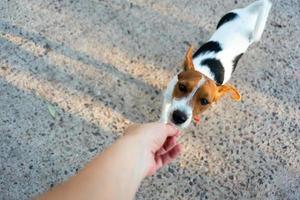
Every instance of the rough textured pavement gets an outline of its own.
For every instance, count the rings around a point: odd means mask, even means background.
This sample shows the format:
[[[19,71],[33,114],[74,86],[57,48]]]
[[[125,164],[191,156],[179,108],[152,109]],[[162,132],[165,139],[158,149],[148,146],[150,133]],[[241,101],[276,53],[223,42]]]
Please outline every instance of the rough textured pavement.
[[[233,8],[247,5],[251,1],[245,0],[122,0],[55,0],[51,1],[35,0],[1,0],[0,6],[0,199],[28,199],[74,174],[94,156],[118,137],[127,125],[133,122],[144,122],[157,120],[159,116],[162,92],[169,80],[179,69],[189,41],[197,47],[209,38],[221,16]],[[243,99],[240,103],[232,102],[228,96],[204,114],[200,126],[192,126],[186,130],[182,140],[184,151],[180,158],[154,176],[146,179],[137,194],[136,199],[300,199],[300,65],[300,0],[274,0],[272,10],[261,42],[253,45],[241,60],[231,81],[241,92]]]

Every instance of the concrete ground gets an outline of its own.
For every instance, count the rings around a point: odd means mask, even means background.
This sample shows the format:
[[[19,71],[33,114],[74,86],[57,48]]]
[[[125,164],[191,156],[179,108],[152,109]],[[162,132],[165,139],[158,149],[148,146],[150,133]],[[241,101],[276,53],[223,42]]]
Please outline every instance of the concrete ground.
[[[94,156],[115,140],[129,123],[155,121],[159,117],[162,92],[169,80],[179,69],[189,41],[197,47],[208,39],[215,29],[217,22],[224,13],[234,8],[247,5],[250,0],[97,0],[2,0],[0,6],[0,199],[27,199],[49,188],[74,174]],[[137,193],[136,199],[275,199],[300,199],[300,58],[300,0],[273,0],[273,7],[261,42],[253,45],[241,60],[231,82],[241,92],[243,100],[238,103],[232,101],[227,97],[204,114],[200,125],[188,127],[182,139],[184,150],[182,154],[175,162],[161,170],[154,176],[146,179]]]

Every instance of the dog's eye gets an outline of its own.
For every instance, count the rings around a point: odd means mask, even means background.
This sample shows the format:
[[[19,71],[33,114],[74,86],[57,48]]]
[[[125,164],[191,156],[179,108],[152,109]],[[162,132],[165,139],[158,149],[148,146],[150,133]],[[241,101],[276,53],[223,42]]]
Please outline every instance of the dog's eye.
[[[179,83],[178,87],[181,92],[187,92],[187,90],[186,86],[180,83]]]
[[[201,98],[200,101],[201,105],[205,105],[209,104],[208,100],[204,98]]]

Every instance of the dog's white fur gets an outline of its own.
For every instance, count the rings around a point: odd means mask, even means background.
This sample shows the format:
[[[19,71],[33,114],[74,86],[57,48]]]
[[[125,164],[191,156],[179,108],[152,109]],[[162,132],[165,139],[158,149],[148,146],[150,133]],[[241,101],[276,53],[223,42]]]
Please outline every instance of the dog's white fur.
[[[200,65],[201,61],[210,58],[215,58],[219,59],[222,63],[225,71],[223,84],[225,84],[231,77],[233,66],[232,62],[235,56],[245,52],[252,43],[259,41],[262,35],[265,26],[269,11],[271,7],[271,3],[267,0],[260,0],[255,2],[244,8],[231,10],[233,11],[229,11],[238,14],[238,18],[227,23],[218,28],[216,32],[212,36],[208,41],[215,41],[219,42],[223,50],[217,53],[211,52],[207,54],[201,54],[197,57],[192,60],[196,70],[200,71],[201,73],[214,80],[214,75],[212,74],[207,66]]]
[[[193,58],[193,62],[195,69],[203,74],[207,77],[213,80],[215,78],[208,67],[201,65],[201,61],[202,61],[208,58],[215,58],[221,61],[224,68],[224,78],[223,85],[230,79],[233,69],[233,59],[238,55],[245,52],[252,43],[259,41],[262,35],[267,19],[271,6],[270,0],[259,0],[244,8],[231,10],[239,16],[239,17],[220,26],[212,36],[209,41],[216,41],[221,45],[222,51],[216,52],[210,52],[203,54],[199,54],[197,57]],[[178,73],[169,83],[164,94],[163,108],[162,110],[161,121],[166,123],[170,121],[171,115],[172,112],[177,109],[187,114],[188,120],[179,127],[184,128],[188,126],[192,120],[192,111],[193,109],[190,104],[190,101],[195,92],[204,84],[204,77],[200,80],[197,86],[189,96],[181,99],[173,99],[172,94],[175,86],[178,80],[177,77]]]

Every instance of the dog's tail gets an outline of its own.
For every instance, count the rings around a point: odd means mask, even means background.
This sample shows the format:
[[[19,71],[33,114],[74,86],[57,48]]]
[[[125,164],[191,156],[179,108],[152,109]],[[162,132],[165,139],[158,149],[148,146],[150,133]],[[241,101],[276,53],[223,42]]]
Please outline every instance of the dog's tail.
[[[256,42],[260,40],[261,37],[264,30],[268,15],[272,4],[271,3],[269,0],[259,0],[255,2],[246,7],[246,9],[248,12],[257,16],[256,19],[255,26],[252,35],[252,42]]]

